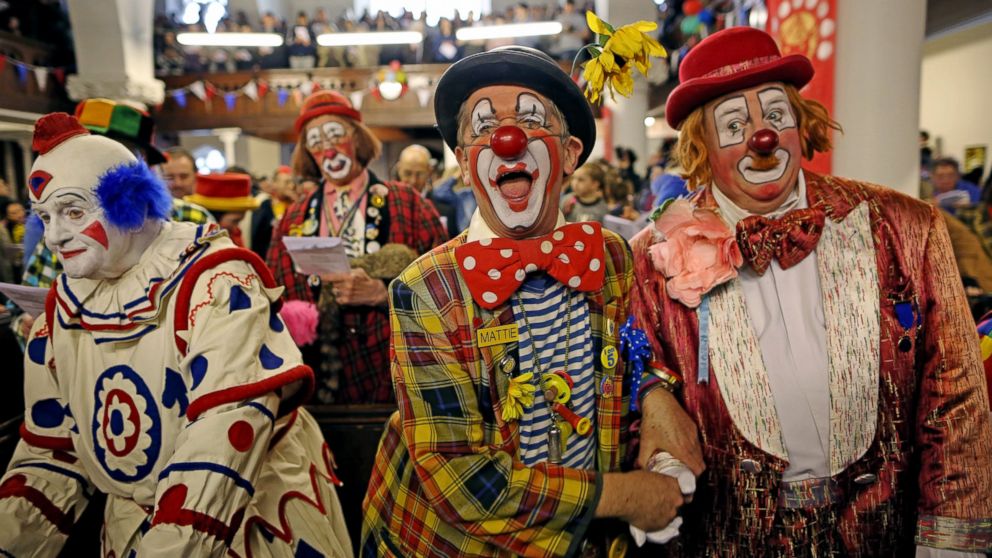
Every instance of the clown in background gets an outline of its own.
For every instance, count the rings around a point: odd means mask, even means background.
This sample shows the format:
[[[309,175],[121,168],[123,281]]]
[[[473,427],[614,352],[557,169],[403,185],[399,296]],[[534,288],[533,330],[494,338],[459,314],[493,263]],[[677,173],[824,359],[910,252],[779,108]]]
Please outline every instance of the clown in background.
[[[557,205],[564,180],[587,159],[595,141],[594,117],[579,87],[548,55],[526,47],[504,47],[468,57],[452,65],[439,80],[434,109],[444,141],[455,151],[464,181],[472,187],[479,205],[466,232],[419,259],[390,285],[393,343],[392,378],[399,406],[383,435],[365,502],[361,551],[362,556],[570,556],[622,547],[628,523],[652,531],[668,526],[682,501],[681,485],[671,476],[645,471],[620,472],[629,461],[631,379],[619,357],[620,327],[625,322],[633,274],[626,241],[595,223],[566,223]],[[665,418],[653,407],[661,394],[643,392],[641,456],[651,456],[656,448],[673,445],[660,434],[663,430],[692,431],[691,421],[680,410]]]
[[[240,247],[245,247],[241,229],[239,225],[247,212],[257,209],[259,205],[258,200],[251,196],[252,177],[247,174],[228,172],[227,173],[197,174],[193,194],[183,197],[184,201],[196,204],[210,211],[219,226],[226,231],[233,242]]]
[[[419,255],[444,242],[448,237],[434,208],[406,185],[382,181],[366,168],[381,153],[381,143],[362,122],[361,114],[339,93],[324,89],[305,99],[295,126],[300,138],[293,155],[293,170],[299,178],[320,181],[319,187],[288,208],[274,233],[266,260],[280,284],[285,286],[288,300],[319,304],[320,317],[317,331],[294,334],[298,339],[316,338],[316,342],[303,347],[305,360],[317,370],[317,400],[324,403],[387,403],[395,399],[386,374],[388,366],[389,323],[386,284]],[[340,236],[353,266],[352,272],[310,277],[295,273],[292,261],[282,242],[283,236]]]
[[[39,153],[29,178],[30,197],[45,226],[45,244],[58,255],[64,269],[49,293],[45,311],[30,332],[25,361],[25,419],[14,457],[0,483],[0,548],[5,555],[56,556],[94,490],[108,494],[101,539],[103,556],[297,556],[317,551],[334,556],[350,555],[350,544],[336,494],[333,460],[314,419],[299,406],[313,390],[313,376],[276,313],[280,292],[264,263],[251,252],[235,247],[219,227],[168,221],[172,201],[163,183],[119,142],[91,134],[68,114],[54,113],[37,121],[33,147]]]
[[[694,196],[665,206],[655,223],[632,240],[636,277],[632,308],[637,326],[646,331],[655,360],[649,364],[658,381],[670,382],[699,428],[707,469],[686,512],[682,536],[667,549],[678,556],[859,556],[978,557],[992,549],[992,432],[979,349],[943,219],[935,208],[880,186],[804,171],[800,161],[830,148],[830,129],[840,129],[821,105],[797,93],[813,76],[812,64],[802,55],[781,56],[772,38],[760,30],[737,27],[708,36],[681,61],[680,84],[667,99],[666,118],[680,133],[677,153]]]

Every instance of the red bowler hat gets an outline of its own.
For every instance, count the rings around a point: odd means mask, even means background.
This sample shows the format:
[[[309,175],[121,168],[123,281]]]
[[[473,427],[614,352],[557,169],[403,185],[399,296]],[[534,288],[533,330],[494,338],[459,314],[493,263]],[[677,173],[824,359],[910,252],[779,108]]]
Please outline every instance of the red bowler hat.
[[[248,174],[232,173],[216,173],[218,174],[197,175],[193,194],[184,196],[184,200],[201,206],[212,211],[225,212],[246,211],[256,209],[260,203],[251,196],[251,178]]]
[[[732,27],[710,35],[690,51],[681,62],[679,72],[680,83],[669,95],[666,105],[666,119],[672,127],[678,129],[684,120],[694,109],[725,94],[770,82],[779,81],[801,88],[812,79],[814,72],[812,65],[808,58],[798,54],[782,56],[773,38],[763,31],[748,27]]]
[[[299,115],[295,122],[295,130],[298,135],[308,121],[322,115],[331,114],[341,115],[352,119],[361,122],[361,115],[344,95],[332,90],[321,90],[312,94],[305,99]]]

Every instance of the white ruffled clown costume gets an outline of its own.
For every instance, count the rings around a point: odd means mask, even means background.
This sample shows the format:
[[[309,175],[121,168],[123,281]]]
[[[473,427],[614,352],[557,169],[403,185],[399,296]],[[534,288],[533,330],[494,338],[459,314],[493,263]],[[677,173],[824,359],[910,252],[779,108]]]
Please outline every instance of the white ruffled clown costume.
[[[102,536],[103,556],[351,556],[352,550],[337,497],[331,455],[312,416],[297,405],[312,391],[313,377],[276,311],[280,292],[262,261],[247,250],[236,248],[219,228],[167,222],[169,197],[160,182],[120,144],[88,133],[69,115],[53,114],[38,121],[34,148],[40,152],[29,179],[30,194],[46,226],[45,240],[67,267],[49,293],[45,314],[38,318],[28,340],[25,371],[26,410],[21,440],[0,486],[0,556],[56,556],[95,489],[108,494]],[[145,234],[148,240],[132,266],[111,279],[88,269],[105,248],[108,254]]]

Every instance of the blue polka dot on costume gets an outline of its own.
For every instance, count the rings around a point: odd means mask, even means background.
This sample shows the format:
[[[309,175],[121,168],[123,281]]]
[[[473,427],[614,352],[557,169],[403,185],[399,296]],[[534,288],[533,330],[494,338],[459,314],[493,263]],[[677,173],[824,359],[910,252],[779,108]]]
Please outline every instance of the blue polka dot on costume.
[[[269,325],[271,329],[277,333],[281,333],[285,327],[274,306],[270,306],[270,312]]]
[[[123,413],[118,410],[115,410],[111,412],[109,424],[111,432],[114,436],[120,436],[124,431],[124,420]]]
[[[65,416],[65,411],[63,407],[57,399],[51,398],[38,401],[31,407],[31,414],[32,422],[39,427],[44,428],[54,428],[59,426],[63,423]]]
[[[208,361],[206,357],[202,355],[197,355],[192,361],[190,365],[190,370],[192,375],[193,383],[192,388],[195,389],[202,381],[207,371],[208,365]]]
[[[273,370],[278,368],[283,365],[284,360],[276,355],[263,343],[259,353],[259,358],[262,365],[266,370]]]
[[[37,337],[29,342],[28,345],[27,350],[30,360],[36,364],[41,365],[45,365],[45,360],[47,341],[47,337]]]
[[[251,305],[251,299],[238,284],[231,287],[229,310],[232,313],[238,310],[250,309]]]

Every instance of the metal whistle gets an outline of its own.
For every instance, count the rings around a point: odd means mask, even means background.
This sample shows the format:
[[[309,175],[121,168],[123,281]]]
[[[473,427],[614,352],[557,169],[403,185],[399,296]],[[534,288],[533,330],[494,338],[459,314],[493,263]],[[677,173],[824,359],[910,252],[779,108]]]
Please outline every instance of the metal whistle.
[[[552,419],[552,424],[548,431],[548,461],[553,464],[562,464],[562,452],[561,437],[562,433],[561,429],[558,425],[556,420]]]

